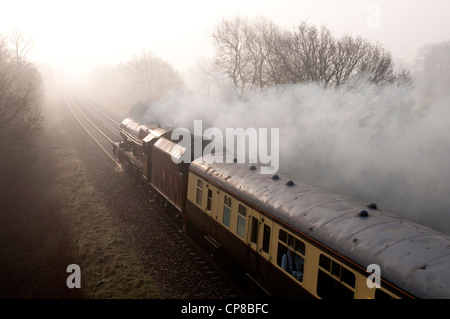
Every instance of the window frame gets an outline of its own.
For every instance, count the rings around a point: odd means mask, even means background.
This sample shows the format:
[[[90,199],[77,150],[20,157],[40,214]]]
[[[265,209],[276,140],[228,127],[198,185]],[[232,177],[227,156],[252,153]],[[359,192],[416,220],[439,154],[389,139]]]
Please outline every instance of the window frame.
[[[319,263],[318,268],[319,272],[326,276],[328,281],[333,280],[347,289],[353,293],[353,299],[356,294],[357,286],[357,279],[358,277],[354,271],[350,268],[339,262],[327,255],[321,252],[319,256]],[[321,286],[324,284],[318,277],[317,284],[317,292],[319,297],[323,298],[325,296],[320,296],[319,291],[319,284],[321,289],[325,289],[326,292],[328,288],[327,286]],[[347,280],[343,281],[343,269],[346,276],[347,275],[352,274],[352,281],[350,284]],[[337,297],[342,297],[338,291]],[[340,273],[337,276],[336,273]]]
[[[306,256],[306,243],[294,235],[282,228],[279,228],[278,239],[277,238],[278,243],[277,250],[277,265],[286,273],[293,279],[294,279],[299,283],[304,283],[305,274],[306,266],[305,268]],[[288,272],[288,271],[282,268],[282,261],[283,255],[289,251],[290,250],[296,255],[302,259],[303,266],[301,270],[302,275],[301,279]],[[279,249],[281,245],[282,249]]]
[[[268,255],[270,255],[270,251],[271,237],[272,227],[269,225],[265,223],[263,223],[262,235],[261,250],[264,253]]]
[[[243,205],[240,203],[238,203],[238,212],[237,216],[236,233],[241,239],[245,240],[246,236],[247,207]],[[243,225],[239,222],[242,221],[243,221]]]
[[[208,188],[207,189],[207,203],[206,210],[209,212],[211,212],[212,204],[212,198],[213,194],[212,189]]]
[[[222,224],[228,228],[230,228],[231,224],[232,204],[232,202],[231,197],[225,194],[224,197],[222,213]],[[227,223],[225,222],[227,219]]]
[[[255,216],[251,216],[251,224],[250,239],[250,243],[256,246],[258,243],[259,224],[259,221],[257,217]]]
[[[196,188],[196,197],[195,202],[197,206],[202,207],[203,187],[203,180],[199,178],[197,179]]]

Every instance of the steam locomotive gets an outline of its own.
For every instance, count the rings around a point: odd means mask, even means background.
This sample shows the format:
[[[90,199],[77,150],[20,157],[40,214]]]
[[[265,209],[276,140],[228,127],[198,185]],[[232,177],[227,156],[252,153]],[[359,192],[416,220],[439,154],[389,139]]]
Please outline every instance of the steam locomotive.
[[[127,118],[120,125],[121,142],[112,144],[114,153],[127,172],[142,186],[154,191],[174,212],[183,228],[200,231],[212,246],[230,259],[251,287],[264,291],[267,295],[285,298],[354,298],[359,299],[450,298],[450,237],[423,226],[380,210],[372,203],[368,205],[331,193],[324,189],[300,183],[287,174],[267,175],[260,174],[258,164],[237,163],[226,153],[224,163],[216,163],[206,154],[189,162],[173,160],[191,151],[171,138],[172,129],[161,127],[156,123],[143,123]]]

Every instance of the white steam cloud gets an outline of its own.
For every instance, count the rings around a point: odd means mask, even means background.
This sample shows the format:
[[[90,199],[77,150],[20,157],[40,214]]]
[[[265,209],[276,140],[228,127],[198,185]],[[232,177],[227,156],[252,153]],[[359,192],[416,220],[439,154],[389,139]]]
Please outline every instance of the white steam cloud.
[[[352,90],[345,91],[326,89],[314,84],[301,84],[273,88],[263,93],[250,94],[244,101],[236,96],[234,88],[222,78],[193,73],[183,89],[152,105],[138,104],[132,110],[132,115],[173,127],[192,128],[194,120],[202,119],[204,128],[215,127],[224,130],[231,127],[279,128],[280,138],[280,171],[288,172],[296,176],[300,182],[328,187],[333,191],[367,203],[374,202],[382,209],[450,234],[450,99],[443,99],[431,105],[421,105],[411,89],[395,87],[381,88],[362,81]]]

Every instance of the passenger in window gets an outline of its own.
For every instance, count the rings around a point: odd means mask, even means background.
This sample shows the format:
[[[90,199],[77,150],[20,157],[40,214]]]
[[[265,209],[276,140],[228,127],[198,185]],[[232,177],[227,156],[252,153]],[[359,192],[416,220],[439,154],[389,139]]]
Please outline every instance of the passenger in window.
[[[303,266],[304,262],[303,258],[302,258],[296,254],[294,254],[292,250],[289,250],[283,255],[281,263],[281,267],[297,279],[301,281],[303,280]]]

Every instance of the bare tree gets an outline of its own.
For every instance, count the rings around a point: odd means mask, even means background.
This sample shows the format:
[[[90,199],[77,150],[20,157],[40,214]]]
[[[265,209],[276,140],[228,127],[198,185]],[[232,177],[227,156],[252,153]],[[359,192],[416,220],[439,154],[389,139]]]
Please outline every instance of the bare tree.
[[[211,33],[211,36],[216,47],[216,52],[214,63],[216,70],[227,75],[238,89],[241,96],[244,96],[247,89],[256,89],[263,90],[268,87],[281,83],[283,76],[282,64],[277,59],[278,54],[277,49],[281,43],[282,39],[282,32],[275,24],[263,17],[258,17],[251,21],[245,18],[236,17],[234,20],[222,20],[220,24],[215,27]]]
[[[332,37],[330,31],[324,27],[320,29],[302,22],[292,33],[285,33],[283,44],[278,51],[278,59],[282,60],[284,65],[284,71],[287,75],[288,83],[313,82],[320,82],[326,85],[330,82],[335,74],[332,66],[334,54],[336,50],[335,45],[335,41]]]
[[[416,60],[416,64],[417,66],[419,79],[423,92],[430,101],[436,100],[442,97],[449,95],[450,89],[450,41],[439,42],[441,43],[430,44],[419,49]]]
[[[9,34],[8,39],[13,51],[13,56],[15,63],[19,66],[22,64],[26,63],[27,56],[32,52],[34,48],[34,44],[33,40],[18,29],[15,29]]]
[[[302,23],[294,30],[293,35],[285,37],[285,44],[279,52],[279,59],[284,61],[285,65],[284,69],[291,83],[308,82],[314,82],[319,83],[326,87],[340,87],[347,84],[351,84],[363,78],[372,83],[383,85],[401,83],[405,83],[411,80],[409,72],[403,68],[398,74],[394,70],[394,66],[391,54],[379,44],[375,45],[359,37],[354,37],[348,34],[338,39],[333,38],[330,30],[323,26],[319,29],[313,25]]]
[[[128,72],[130,85],[128,89],[132,95],[136,97],[136,99],[154,101],[159,99],[171,91],[180,87],[182,83],[181,77],[179,74],[169,63],[150,52],[142,52],[141,54],[132,58],[126,65]]]
[[[248,82],[245,70],[247,62],[243,53],[243,40],[244,42],[242,31],[243,27],[246,23],[246,21],[238,17],[231,21],[223,19],[211,34],[216,48],[215,64],[219,70],[223,70],[230,78],[234,84],[240,91],[242,94]]]
[[[364,60],[370,50],[370,44],[359,38],[355,39],[349,35],[345,35],[338,41],[336,41],[336,47],[334,56],[332,58],[332,68],[333,72],[332,79],[333,84],[337,87],[347,83],[352,80],[363,72],[364,72],[364,68],[357,69],[365,63]]]
[[[246,65],[248,68],[248,76],[250,87],[262,89],[277,84],[273,70],[272,60],[270,58],[272,50],[271,46],[274,45],[274,42],[279,35],[279,28],[271,22],[262,17],[259,17],[251,24],[247,22],[243,27],[244,41],[244,50]]]
[[[11,168],[17,166],[18,163],[26,163],[29,167],[36,135],[40,132],[43,118],[40,110],[40,106],[42,95],[42,81],[41,76],[34,65],[27,61],[25,54],[27,50],[21,47],[21,41],[12,43],[7,41],[5,37],[0,36],[0,148],[2,152],[0,167],[4,176],[11,173]],[[26,45],[28,48],[29,44],[27,41]]]

